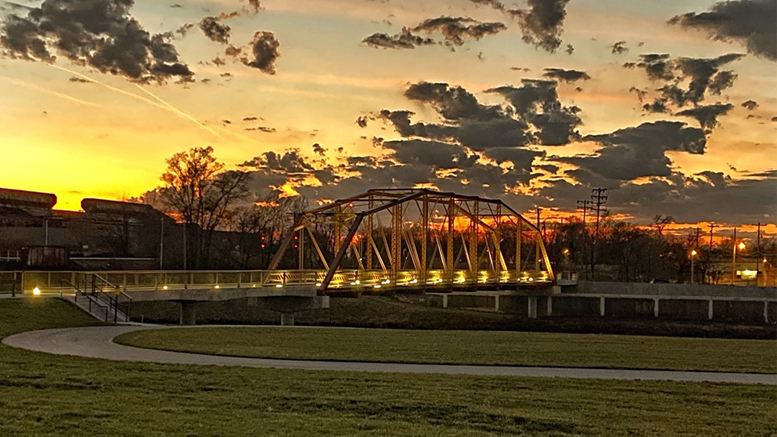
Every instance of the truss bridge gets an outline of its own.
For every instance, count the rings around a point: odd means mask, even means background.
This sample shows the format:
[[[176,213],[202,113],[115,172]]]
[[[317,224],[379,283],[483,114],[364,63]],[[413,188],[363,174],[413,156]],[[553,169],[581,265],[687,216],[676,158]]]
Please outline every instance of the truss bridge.
[[[539,229],[520,214],[502,201],[427,189],[374,189],[360,195],[332,202],[298,215],[270,264],[264,285],[278,288],[296,284],[312,285],[322,294],[335,294],[339,292],[372,292],[439,289],[444,290],[509,289],[555,286],[556,280]]]

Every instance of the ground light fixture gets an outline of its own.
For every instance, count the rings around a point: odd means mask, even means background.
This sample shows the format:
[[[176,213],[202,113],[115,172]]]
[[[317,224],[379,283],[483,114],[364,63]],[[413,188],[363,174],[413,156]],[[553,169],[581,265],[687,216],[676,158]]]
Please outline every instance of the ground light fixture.
[[[38,296],[41,294],[41,293],[40,289],[36,286],[33,290],[33,295]]]

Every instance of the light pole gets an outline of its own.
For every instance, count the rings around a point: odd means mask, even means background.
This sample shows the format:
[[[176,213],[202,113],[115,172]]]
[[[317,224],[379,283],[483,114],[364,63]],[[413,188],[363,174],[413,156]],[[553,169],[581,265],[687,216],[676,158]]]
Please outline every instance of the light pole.
[[[697,254],[697,252],[695,249],[690,252],[691,264],[691,285],[695,284],[694,283],[694,259]]]
[[[746,246],[744,242],[737,244],[736,233],[736,228],[734,228],[734,234],[732,248],[732,268],[731,279],[730,284],[733,285],[736,272],[736,258],[737,250],[744,250]]]

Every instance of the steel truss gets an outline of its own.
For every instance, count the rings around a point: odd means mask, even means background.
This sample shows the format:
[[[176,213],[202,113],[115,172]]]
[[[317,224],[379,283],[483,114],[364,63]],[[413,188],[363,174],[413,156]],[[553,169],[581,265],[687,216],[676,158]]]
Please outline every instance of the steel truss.
[[[474,288],[512,285],[525,286],[554,284],[555,278],[539,229],[502,201],[424,189],[374,189],[360,195],[336,201],[301,214],[295,220],[292,229],[284,238],[269,267],[276,275],[269,278],[267,285],[314,282],[322,293],[340,289],[421,288]],[[282,261],[288,262],[290,251],[297,251],[296,270],[278,270]]]

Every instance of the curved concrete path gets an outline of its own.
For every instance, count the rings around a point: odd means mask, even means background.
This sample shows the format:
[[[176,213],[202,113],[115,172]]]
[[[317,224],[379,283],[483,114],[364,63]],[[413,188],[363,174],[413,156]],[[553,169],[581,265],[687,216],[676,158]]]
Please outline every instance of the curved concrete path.
[[[90,327],[31,331],[4,338],[2,342],[9,346],[48,353],[124,361],[183,364],[314,370],[431,374],[537,377],[638,380],[657,380],[777,385],[777,374],[763,374],[645,370],[502,366],[470,365],[448,365],[299,360],[244,358],[165,351],[120,345],[112,341],[116,336],[130,332],[147,329],[171,329],[157,326],[123,326]]]

